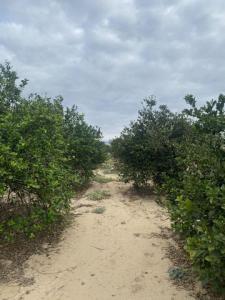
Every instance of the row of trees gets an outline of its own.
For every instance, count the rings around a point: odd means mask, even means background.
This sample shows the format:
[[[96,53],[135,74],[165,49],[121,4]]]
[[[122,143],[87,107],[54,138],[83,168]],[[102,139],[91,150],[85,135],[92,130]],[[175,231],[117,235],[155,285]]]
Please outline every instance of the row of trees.
[[[191,94],[185,97],[188,107],[181,113],[173,113],[165,106],[156,107],[156,101],[152,98],[144,99],[144,104],[138,115],[138,119],[123,130],[120,136],[112,142],[112,152],[117,161],[120,174],[125,182],[132,182],[138,188],[148,185],[153,182],[159,190],[167,195],[169,210],[174,228],[186,241],[185,248],[189,254],[195,268],[205,284],[209,284],[221,291],[225,289],[225,115],[224,111],[225,95],[220,95],[217,100],[211,100],[201,107],[196,105],[196,100]]]
[[[61,97],[52,99],[35,94],[31,95],[27,98],[23,97],[22,92],[27,83],[27,79],[18,83],[17,75],[12,69],[9,63],[0,66],[0,207],[0,236],[8,240],[12,240],[17,235],[21,233],[25,234],[32,238],[38,232],[56,220],[68,210],[70,198],[74,191],[90,179],[93,169],[106,158],[104,144],[101,140],[101,133],[99,129],[87,124],[83,115],[78,112],[76,107],[68,108],[64,110]]]

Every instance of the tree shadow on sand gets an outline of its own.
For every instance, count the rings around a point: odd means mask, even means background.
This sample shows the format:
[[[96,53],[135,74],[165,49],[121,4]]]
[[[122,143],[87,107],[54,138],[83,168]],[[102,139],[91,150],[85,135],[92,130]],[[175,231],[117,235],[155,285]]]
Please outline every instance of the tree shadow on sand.
[[[27,278],[24,271],[27,266],[27,262],[29,258],[33,255],[46,255],[46,257],[50,257],[50,252],[54,251],[55,252],[59,251],[58,244],[62,239],[63,233],[68,226],[70,225],[73,218],[73,214],[69,214],[50,227],[46,230],[38,234],[34,239],[30,239],[23,237],[18,237],[12,242],[5,242],[0,240],[0,283],[12,282],[16,282],[24,286],[30,285],[34,283],[34,277]]]

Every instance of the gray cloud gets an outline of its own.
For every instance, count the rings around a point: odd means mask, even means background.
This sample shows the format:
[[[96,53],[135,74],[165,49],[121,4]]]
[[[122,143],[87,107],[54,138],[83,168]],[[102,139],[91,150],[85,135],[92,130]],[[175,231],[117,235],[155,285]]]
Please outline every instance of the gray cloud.
[[[203,100],[215,97],[220,93],[225,91],[224,79],[225,75],[225,54],[223,50],[225,45],[225,2],[221,0],[160,0],[81,0],[53,0],[45,1],[19,0],[0,1],[0,61],[9,60],[21,76],[30,79],[28,92],[33,91],[53,96],[60,94],[65,98],[65,105],[76,104],[86,115],[89,122],[102,127],[106,139],[118,135],[124,125],[128,124],[130,120],[136,117],[137,110],[140,106],[140,100],[146,96],[153,94],[157,97],[160,103],[166,103],[172,110],[180,110],[184,104],[183,98],[186,93],[192,93]]]

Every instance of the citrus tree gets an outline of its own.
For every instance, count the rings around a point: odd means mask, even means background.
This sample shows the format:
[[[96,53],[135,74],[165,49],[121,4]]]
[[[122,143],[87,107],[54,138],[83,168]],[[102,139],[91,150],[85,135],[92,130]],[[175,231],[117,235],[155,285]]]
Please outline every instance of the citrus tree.
[[[96,129],[85,122],[83,115],[78,113],[75,108],[65,110],[62,103],[62,96],[53,99],[34,94],[26,98],[21,94],[28,80],[22,80],[19,84],[16,73],[12,69],[9,63],[0,66],[0,203],[1,207],[0,220],[0,236],[8,240],[12,240],[19,234],[25,234],[32,238],[40,231],[44,229],[68,211],[71,196],[74,192],[83,182],[88,180],[94,168],[104,160],[104,146],[101,140],[100,130]]]

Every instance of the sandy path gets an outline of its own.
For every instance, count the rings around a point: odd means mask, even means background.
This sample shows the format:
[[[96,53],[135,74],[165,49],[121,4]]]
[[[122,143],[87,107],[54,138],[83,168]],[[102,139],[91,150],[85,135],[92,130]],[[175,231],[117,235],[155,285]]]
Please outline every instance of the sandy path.
[[[80,200],[73,200],[74,213],[79,214],[63,234],[63,238],[56,248],[50,249],[50,255],[33,255],[27,262],[25,270],[25,277],[34,279],[34,283],[27,286],[22,286],[15,282],[0,285],[0,299],[11,299],[20,300],[25,299],[42,300],[106,300],[110,299],[125,300],[174,300],[193,299],[187,291],[175,287],[168,278],[167,270],[171,266],[171,262],[165,257],[165,249],[168,245],[169,241],[158,236],[161,227],[170,228],[169,220],[164,210],[153,201],[150,197],[144,198],[130,194],[130,186],[116,181],[104,184],[95,183],[86,193],[98,189],[105,189],[110,190],[112,197],[98,202],[87,200],[84,195]],[[107,210],[102,214],[96,214],[91,211],[97,206],[104,206]],[[87,206],[77,207],[84,204],[93,205],[93,207]]]

